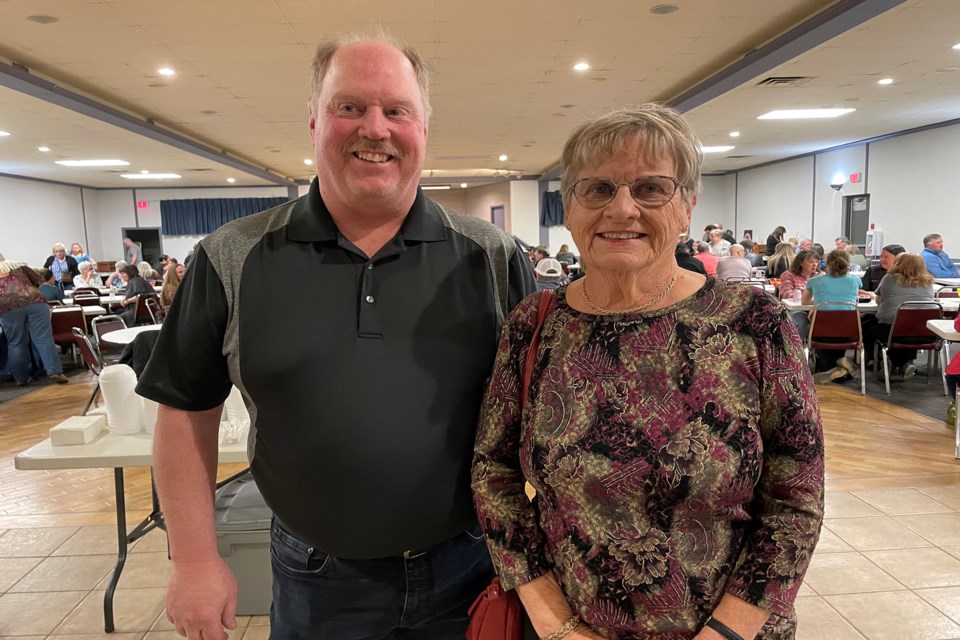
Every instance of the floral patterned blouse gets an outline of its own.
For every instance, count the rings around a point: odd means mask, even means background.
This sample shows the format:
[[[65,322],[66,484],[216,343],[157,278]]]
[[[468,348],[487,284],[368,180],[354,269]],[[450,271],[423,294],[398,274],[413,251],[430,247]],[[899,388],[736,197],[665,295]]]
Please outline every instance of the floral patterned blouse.
[[[695,295],[675,305],[645,314],[599,316],[576,311],[565,302],[566,287],[559,290],[543,329],[527,403],[521,419],[519,402],[524,358],[537,321],[538,295],[529,296],[513,311],[502,332],[494,372],[482,405],[472,480],[478,515],[504,588],[511,589],[552,571],[575,612],[596,632],[610,639],[677,639],[694,637],[726,591],[773,613],[758,638],[793,638],[796,624],[793,604],[817,541],[823,514],[823,448],[819,406],[795,326],[776,299],[752,287],[738,287],[711,278]],[[524,493],[525,479],[537,492],[532,503]]]

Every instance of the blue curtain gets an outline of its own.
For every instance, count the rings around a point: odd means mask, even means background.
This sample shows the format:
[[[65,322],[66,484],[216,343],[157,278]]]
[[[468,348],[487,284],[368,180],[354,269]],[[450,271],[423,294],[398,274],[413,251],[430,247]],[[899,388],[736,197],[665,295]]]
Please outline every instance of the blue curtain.
[[[160,201],[162,235],[200,235],[212,232],[227,222],[269,209],[287,202],[285,197],[270,197],[266,198],[221,198],[170,200]]]
[[[562,202],[561,191],[545,191],[542,205],[540,221],[541,226],[559,226],[563,224],[564,220],[564,212]]]

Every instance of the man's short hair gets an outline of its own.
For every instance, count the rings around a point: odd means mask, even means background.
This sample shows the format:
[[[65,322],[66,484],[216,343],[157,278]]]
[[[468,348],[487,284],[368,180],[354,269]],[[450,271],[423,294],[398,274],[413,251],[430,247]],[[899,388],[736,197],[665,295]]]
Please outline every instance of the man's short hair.
[[[849,244],[849,239],[845,236],[840,236],[835,239],[835,242],[843,242]]]
[[[732,243],[729,252],[731,256],[740,257],[744,257],[745,251],[742,245],[736,243]]]
[[[749,241],[744,241],[739,244],[744,248],[745,252],[752,252],[753,250],[753,243]]]
[[[933,233],[926,235],[923,239],[923,245],[926,247],[932,242],[936,240],[942,239],[940,234]]]
[[[359,42],[377,42],[389,45],[400,51],[412,65],[420,91],[424,112],[424,121],[428,119],[432,112],[429,96],[430,81],[428,71],[423,59],[417,50],[395,38],[381,27],[370,31],[360,31],[340,36],[333,40],[320,43],[315,52],[311,67],[311,81],[308,107],[311,116],[317,116],[317,107],[323,81],[329,70],[333,56],[343,46]]]
[[[887,252],[895,256],[905,252],[906,250],[902,245],[896,244],[890,244],[883,247],[882,250]]]
[[[710,245],[704,242],[699,242],[697,245],[697,252],[700,253],[706,253],[710,251]]]

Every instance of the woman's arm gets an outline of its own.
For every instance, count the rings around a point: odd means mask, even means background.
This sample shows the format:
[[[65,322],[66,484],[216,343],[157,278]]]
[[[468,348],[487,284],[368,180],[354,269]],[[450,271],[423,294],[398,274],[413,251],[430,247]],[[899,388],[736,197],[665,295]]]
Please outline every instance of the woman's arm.
[[[803,292],[801,296],[801,303],[805,305],[809,305],[814,303],[814,293],[811,289],[808,280],[807,286]]]
[[[517,591],[532,625],[538,636],[545,637],[557,630],[571,619],[574,614],[556,580],[551,574],[547,574],[518,587]],[[566,636],[564,640],[579,640],[600,639],[601,637],[591,632],[585,626],[581,626]]]

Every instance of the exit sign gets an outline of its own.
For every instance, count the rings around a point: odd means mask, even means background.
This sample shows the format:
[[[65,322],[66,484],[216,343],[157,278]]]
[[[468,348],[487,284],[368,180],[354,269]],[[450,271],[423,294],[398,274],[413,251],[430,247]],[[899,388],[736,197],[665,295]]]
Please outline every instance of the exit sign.
[[[136,205],[138,209],[144,209],[149,208],[149,202],[147,201],[138,201],[137,200]]]
[[[859,173],[854,173],[850,174],[849,178],[849,182],[855,184],[860,182],[862,177],[862,174],[858,172]]]

